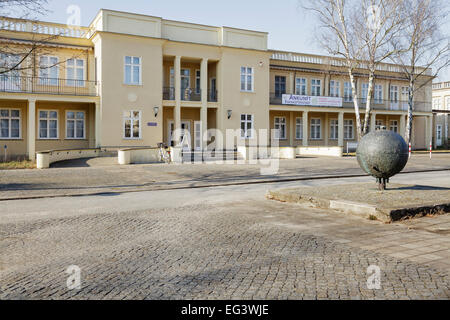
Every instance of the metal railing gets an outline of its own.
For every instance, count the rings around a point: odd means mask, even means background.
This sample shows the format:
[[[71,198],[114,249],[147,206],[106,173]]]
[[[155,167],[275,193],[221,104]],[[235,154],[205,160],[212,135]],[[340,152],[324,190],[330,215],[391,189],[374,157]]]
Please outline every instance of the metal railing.
[[[382,100],[372,99],[371,104],[372,110],[379,110],[402,111],[408,111],[408,101],[400,101]],[[432,102],[414,101],[414,105],[413,110],[419,112],[432,112]],[[270,93],[270,105],[282,105],[282,95],[280,94]],[[352,98],[343,98],[343,108],[354,108],[354,104]],[[361,98],[357,100],[361,111],[365,110],[366,103],[366,99]],[[324,105],[320,107],[334,107],[332,106]]]
[[[175,100],[175,88],[171,87],[163,87],[163,100]]]
[[[49,94],[60,95],[91,96],[97,96],[97,81],[77,80],[54,78],[31,77],[19,76],[15,76],[4,74],[0,76],[0,92],[23,93]]]
[[[181,91],[181,100],[184,101],[201,101],[201,90],[198,88],[182,88]]]
[[[217,102],[218,100],[217,91],[215,90],[209,90],[208,93],[208,102]]]

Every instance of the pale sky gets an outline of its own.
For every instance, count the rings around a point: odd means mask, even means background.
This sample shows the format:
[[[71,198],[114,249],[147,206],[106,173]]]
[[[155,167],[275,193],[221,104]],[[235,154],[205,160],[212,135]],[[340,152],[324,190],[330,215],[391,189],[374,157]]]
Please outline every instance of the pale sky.
[[[310,13],[305,13],[299,5],[297,0],[220,0],[193,0],[189,1],[175,0],[87,0],[49,0],[49,6],[50,12],[44,17],[40,17],[41,20],[63,23],[67,22],[68,15],[67,8],[71,5],[78,5],[81,10],[81,25],[87,26],[101,8],[144,14],[161,17],[166,19],[183,21],[216,26],[224,26],[269,32],[269,48],[273,49],[318,54],[327,54],[320,47],[315,44],[314,35],[314,30],[317,26]],[[440,74],[440,81],[450,81],[450,69]],[[448,29],[450,35],[450,25]]]

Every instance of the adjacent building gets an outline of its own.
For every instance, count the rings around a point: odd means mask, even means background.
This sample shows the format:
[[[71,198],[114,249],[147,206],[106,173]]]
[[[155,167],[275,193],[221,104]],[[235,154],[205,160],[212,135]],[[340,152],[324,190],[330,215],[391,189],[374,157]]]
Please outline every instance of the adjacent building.
[[[172,145],[183,140],[186,149],[201,150],[218,139],[206,130],[219,129],[222,133],[229,129],[240,130],[237,139],[256,146],[261,143],[255,133],[260,129],[278,129],[277,138],[281,146],[343,146],[356,139],[356,123],[349,80],[342,60],[330,57],[272,50],[267,47],[268,33],[225,27],[218,27],[168,20],[157,17],[107,10],[101,10],[89,27],[69,27],[65,25],[8,18],[0,18],[1,42],[11,48],[30,48],[36,39],[40,40],[39,48],[26,57],[12,54],[2,55],[3,65],[13,65],[22,60],[21,69],[0,75],[0,141],[12,156],[26,156],[33,160],[36,152],[46,150],[102,147],[106,149],[130,147],[155,147],[160,141]],[[407,116],[407,82],[398,66],[382,63],[377,71],[372,101],[371,130],[380,124],[403,135]],[[413,149],[426,148],[433,134],[432,92],[430,83],[416,95],[414,114]],[[363,68],[356,71],[357,85],[362,105],[367,97],[367,73]],[[176,128],[181,132],[180,136],[174,134]]]
[[[434,143],[436,147],[443,147],[448,148],[450,144],[449,128],[450,116],[450,82],[442,82],[438,83],[434,83],[432,86],[433,92],[433,104],[432,108],[434,117],[434,125],[435,129],[434,134]]]

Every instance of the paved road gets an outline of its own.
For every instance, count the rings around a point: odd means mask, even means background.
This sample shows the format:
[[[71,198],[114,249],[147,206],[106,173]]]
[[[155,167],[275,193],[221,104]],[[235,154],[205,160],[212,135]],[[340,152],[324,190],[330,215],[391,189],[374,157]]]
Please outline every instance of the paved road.
[[[450,280],[446,272],[450,269],[450,230],[450,215],[387,225],[333,212],[264,200],[264,194],[267,189],[334,183],[349,183],[368,181],[367,177],[349,179],[293,182],[289,183],[143,192],[69,198],[40,199],[0,202],[0,299],[30,298],[35,299],[98,299],[175,299],[179,298],[196,299],[315,299],[430,298],[449,299]],[[393,182],[419,183],[445,187],[450,186],[450,172],[397,176]],[[82,290],[67,290],[65,271],[70,264],[81,267]],[[381,290],[367,289],[367,267],[374,264],[381,268]]]

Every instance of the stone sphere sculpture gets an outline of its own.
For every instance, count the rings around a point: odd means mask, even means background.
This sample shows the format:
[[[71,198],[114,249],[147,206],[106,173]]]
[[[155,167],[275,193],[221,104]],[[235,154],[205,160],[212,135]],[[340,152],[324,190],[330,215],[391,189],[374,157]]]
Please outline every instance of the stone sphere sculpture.
[[[385,190],[390,177],[402,171],[408,162],[409,154],[409,148],[402,136],[392,131],[388,131],[383,128],[383,129],[371,132],[364,136],[359,143],[356,151],[357,159],[360,166],[366,173],[376,178],[379,186],[379,190]]]

